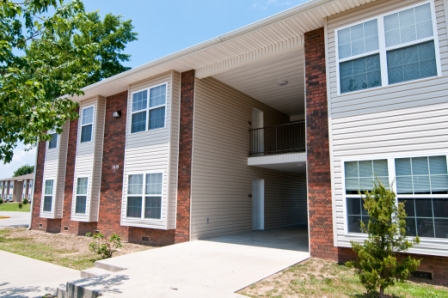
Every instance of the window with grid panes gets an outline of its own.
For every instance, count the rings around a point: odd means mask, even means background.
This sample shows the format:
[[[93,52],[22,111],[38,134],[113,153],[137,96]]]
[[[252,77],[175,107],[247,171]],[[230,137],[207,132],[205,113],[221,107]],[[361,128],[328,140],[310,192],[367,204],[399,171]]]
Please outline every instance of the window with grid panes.
[[[432,1],[392,13],[385,14],[371,20],[341,29],[336,30],[339,91],[341,94],[380,86],[385,86],[407,81],[436,76],[438,75],[436,56],[436,31],[433,20]]]
[[[149,173],[147,174],[133,174],[128,176],[128,189],[126,215],[129,218],[156,219],[161,219],[162,197],[162,191],[163,173]]]
[[[137,92],[132,95],[132,104],[131,127],[131,133],[133,133],[165,127],[166,96],[166,84],[164,84]]]

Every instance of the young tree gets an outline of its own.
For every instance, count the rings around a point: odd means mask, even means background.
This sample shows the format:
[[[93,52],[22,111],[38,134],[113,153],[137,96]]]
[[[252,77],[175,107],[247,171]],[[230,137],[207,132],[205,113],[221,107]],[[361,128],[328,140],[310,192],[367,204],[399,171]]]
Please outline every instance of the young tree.
[[[13,177],[16,177],[24,175],[33,173],[34,171],[34,166],[31,166],[27,164],[27,165],[22,166],[17,169],[13,174]]]
[[[26,0],[17,3],[10,0],[0,0],[0,159],[7,163],[11,161],[17,142],[21,141],[27,145],[32,145],[41,140],[49,140],[48,130],[55,129],[58,133],[62,132],[61,127],[66,121],[78,117],[76,110],[77,104],[71,101],[68,97],[82,94],[81,88],[89,84],[128,69],[121,65],[121,62],[129,60],[129,56],[121,53],[127,43],[137,38],[130,20],[123,22],[120,17],[108,14],[102,22],[97,12],[86,13],[82,1],[78,0],[65,4],[63,0]],[[50,15],[49,10],[55,10]]]
[[[402,281],[408,278],[411,272],[418,268],[420,261],[409,257],[403,258],[399,261],[397,257],[399,252],[405,251],[414,245],[419,243],[419,238],[409,241],[406,236],[406,215],[404,207],[404,203],[397,203],[395,193],[391,190],[387,189],[378,181],[374,186],[373,190],[369,192],[365,191],[364,206],[370,216],[367,226],[361,221],[361,232],[368,233],[368,239],[363,244],[352,241],[351,244],[353,249],[357,256],[357,260],[352,262],[348,262],[349,266],[354,267],[358,269],[357,273],[361,282],[366,288],[369,293],[377,293],[377,289],[379,288],[380,297],[384,297],[384,290],[389,286],[394,285],[395,281]]]

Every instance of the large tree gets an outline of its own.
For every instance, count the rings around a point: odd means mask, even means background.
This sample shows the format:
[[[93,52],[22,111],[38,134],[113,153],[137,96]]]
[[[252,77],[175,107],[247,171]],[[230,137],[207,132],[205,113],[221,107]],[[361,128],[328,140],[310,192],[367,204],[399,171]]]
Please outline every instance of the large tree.
[[[121,17],[108,14],[102,21],[98,12],[87,13],[81,0],[77,0],[64,4],[62,0],[26,0],[17,3],[10,0],[0,0],[0,160],[6,163],[11,161],[16,143],[20,141],[27,145],[32,145],[41,140],[50,140],[47,131],[53,129],[60,133],[61,127],[66,121],[79,117],[76,112],[77,104],[69,100],[71,96],[83,94],[80,88],[128,69],[120,63],[130,60],[128,55],[122,53],[127,43],[137,39],[131,21],[123,21]]]

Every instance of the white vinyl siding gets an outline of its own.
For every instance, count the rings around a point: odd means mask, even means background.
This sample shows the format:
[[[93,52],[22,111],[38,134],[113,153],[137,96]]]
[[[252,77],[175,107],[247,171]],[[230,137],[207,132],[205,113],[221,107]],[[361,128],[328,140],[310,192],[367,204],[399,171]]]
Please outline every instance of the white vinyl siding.
[[[441,76],[412,81],[340,95],[338,93],[338,83],[335,34],[336,29],[407,8],[411,5],[427,3],[427,1],[408,0],[404,1],[378,1],[328,19],[328,54],[329,112],[331,148],[330,149],[333,166],[333,193],[335,220],[336,246],[350,247],[350,240],[362,240],[364,236],[354,236],[346,234],[345,223],[346,207],[344,199],[343,161],[369,160],[410,156],[424,156],[445,154],[448,147],[448,121],[446,117],[448,113],[447,90],[448,80],[446,76],[448,69],[448,50],[445,13],[442,0],[434,1],[437,28],[436,33],[439,46]],[[448,255],[446,248],[448,243],[445,239],[423,239],[420,244],[409,251],[416,253],[434,255]],[[389,177],[395,176],[390,173]]]
[[[78,125],[78,129],[74,179],[73,184],[72,206],[71,219],[75,221],[92,222],[98,221],[99,206],[100,200],[101,177],[102,165],[102,157],[104,138],[104,128],[106,105],[106,98],[99,96],[94,98],[81,102],[80,107],[80,112],[88,110],[93,112],[92,114],[88,113],[88,119],[84,122],[82,113]],[[86,213],[76,213],[76,204],[77,184],[78,178],[88,178],[87,194],[86,203]],[[91,141],[81,142],[83,128],[89,125],[92,127],[91,134]]]
[[[141,227],[159,229],[175,229],[175,222],[177,191],[177,172],[179,119],[180,85],[179,74],[174,72],[169,72],[156,77],[131,85],[129,91],[126,125],[126,139],[124,169],[123,188],[123,195],[121,213],[121,224],[127,226]],[[148,218],[127,217],[128,195],[128,183],[129,175],[138,174],[146,174],[148,173],[162,173],[162,194],[160,219]],[[162,85],[166,85],[165,122],[165,127],[132,133],[132,110],[133,94],[142,90],[147,90]]]
[[[52,207],[50,212],[43,212],[44,196],[44,192],[42,192],[40,214],[41,217],[48,218],[62,218],[64,194],[66,172],[66,168],[68,144],[69,129],[70,127],[68,120],[62,127],[63,132],[59,135],[57,135],[57,145],[55,148],[49,149],[49,141],[47,144],[45,154],[43,180],[54,180],[54,190],[53,194]]]
[[[195,90],[191,195],[191,239],[201,239],[235,233],[252,231],[252,200],[248,196],[252,191],[252,180],[256,178],[265,179],[265,229],[294,224],[307,224],[306,189],[306,179],[305,174],[301,175],[290,174],[277,171],[248,166],[247,162],[249,150],[249,128],[248,121],[252,116],[252,109],[256,108],[264,112],[264,126],[269,126],[289,122],[289,117],[212,78],[202,79],[196,79]]]

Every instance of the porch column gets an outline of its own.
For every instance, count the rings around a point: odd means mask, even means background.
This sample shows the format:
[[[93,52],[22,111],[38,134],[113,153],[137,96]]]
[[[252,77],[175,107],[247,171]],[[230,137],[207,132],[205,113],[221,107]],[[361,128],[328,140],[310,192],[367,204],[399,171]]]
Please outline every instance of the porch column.
[[[180,119],[179,150],[178,173],[177,215],[175,238],[175,243],[179,243],[189,241],[190,237],[190,211],[191,177],[192,140],[193,128],[194,93],[195,75],[195,71],[193,70],[181,73],[181,96]]]
[[[27,199],[27,200],[31,199],[29,197],[29,186],[30,180],[28,179],[27,181],[26,179],[24,183],[26,183],[25,196]]]
[[[5,198],[7,198],[9,195],[9,186],[11,185],[8,185],[12,182],[8,181],[6,183],[6,188],[7,186],[6,190],[6,194]]]
[[[5,181],[2,181],[0,182],[2,190],[1,195],[1,199],[4,199],[5,187]]]
[[[332,203],[330,163],[328,132],[328,111],[326,77],[325,44],[324,29],[321,28],[305,33],[305,53],[306,99],[307,148],[308,188],[309,220],[310,242],[310,252],[311,256],[325,259],[337,260],[337,249],[334,247],[333,236]]]

